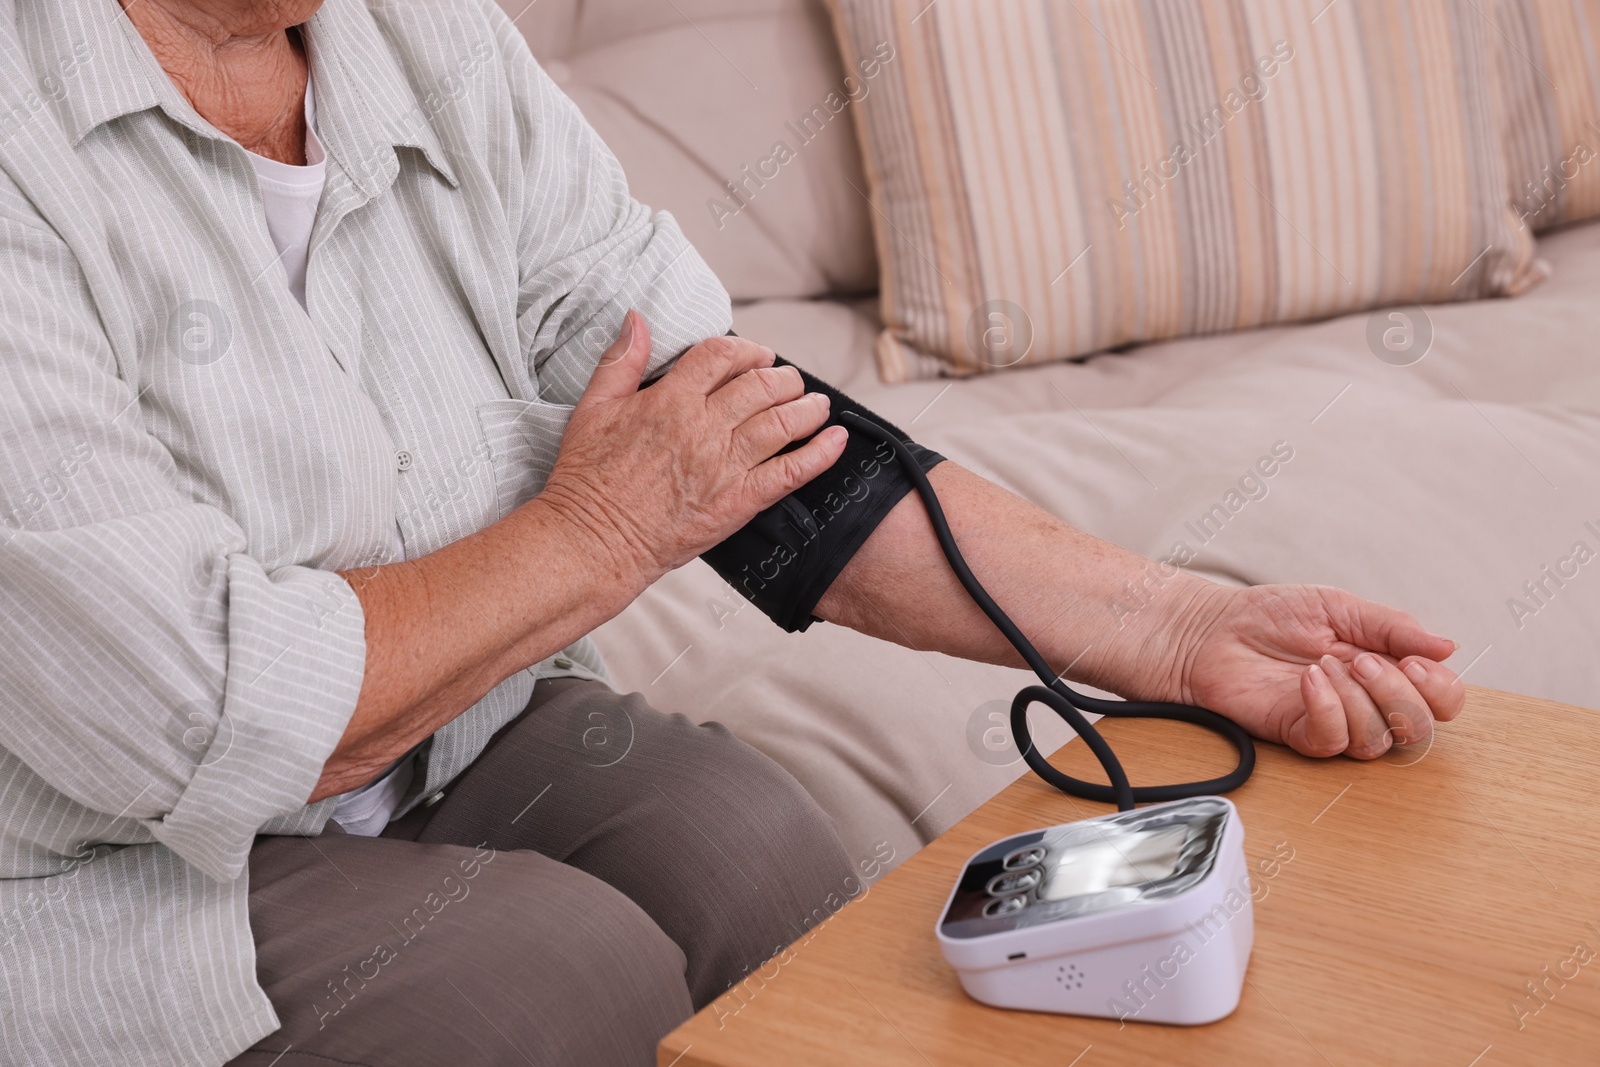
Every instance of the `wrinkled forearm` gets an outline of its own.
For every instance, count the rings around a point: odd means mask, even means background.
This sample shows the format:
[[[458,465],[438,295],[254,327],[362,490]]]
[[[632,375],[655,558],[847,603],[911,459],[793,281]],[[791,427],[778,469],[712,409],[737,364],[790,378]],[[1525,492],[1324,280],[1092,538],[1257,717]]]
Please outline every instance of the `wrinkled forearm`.
[[[1215,588],[1209,582],[1160,565],[1076,529],[1004,489],[948,461],[928,474],[964,556],[980,581],[1055,670],[1080,681],[1129,696],[1174,700],[1179,690],[1176,646],[1193,602]],[[819,617],[910,647],[1012,666],[1023,666],[1022,660],[966,593],[944,559],[920,499],[913,494],[903,499],[871,536],[819,602]]]
[[[609,551],[588,527],[542,496],[487,528],[417,560],[343,573],[363,604],[367,648],[366,669],[357,706],[310,799],[315,801],[365,785],[411,748],[473,706],[501,681],[571,644],[625,608],[649,582],[623,555]]]

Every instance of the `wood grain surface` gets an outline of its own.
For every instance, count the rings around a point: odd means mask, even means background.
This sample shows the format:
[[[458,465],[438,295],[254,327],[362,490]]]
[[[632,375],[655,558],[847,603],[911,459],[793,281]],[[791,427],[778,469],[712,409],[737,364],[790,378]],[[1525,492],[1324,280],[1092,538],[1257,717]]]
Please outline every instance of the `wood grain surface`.
[[[1439,727],[1432,743],[1369,763],[1312,760],[1263,744],[1255,777],[1232,797],[1242,813],[1256,891],[1254,949],[1240,1006],[1231,1017],[1206,1027],[1184,1028],[997,1010],[967,999],[940,953],[932,931],[953,881],[969,855],[1002,836],[1103,813],[1111,808],[1063,797],[1028,774],[876,884],[819,929],[661,1041],[657,1063],[677,1067],[778,1067],[791,1064],[952,1065],[1271,1065],[1439,1064],[1448,1066],[1600,1065],[1600,712],[1474,688],[1461,718]],[[1208,733],[1180,724],[1123,721],[1102,724],[1135,784],[1208,778],[1231,763],[1231,749]],[[1055,764],[1081,777],[1103,780],[1084,744],[1073,743],[1058,752]]]

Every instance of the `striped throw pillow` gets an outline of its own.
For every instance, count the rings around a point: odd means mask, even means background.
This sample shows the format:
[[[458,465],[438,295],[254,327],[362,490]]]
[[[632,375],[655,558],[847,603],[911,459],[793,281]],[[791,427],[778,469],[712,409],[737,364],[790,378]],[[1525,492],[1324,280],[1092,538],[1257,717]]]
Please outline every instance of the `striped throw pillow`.
[[[1435,302],[1514,294],[1539,281],[1531,235],[1507,205],[1507,170],[1499,142],[1488,23],[1468,0],[830,0],[847,70],[871,59],[882,69],[857,106],[881,262],[885,331],[877,345],[881,374],[888,382],[1077,357],[1130,343],[1329,316],[1389,304]]]
[[[1493,9],[1500,35],[1495,42],[1504,104],[1504,140],[1513,206],[1537,232],[1560,224],[1600,216],[1600,0],[1500,0]]]

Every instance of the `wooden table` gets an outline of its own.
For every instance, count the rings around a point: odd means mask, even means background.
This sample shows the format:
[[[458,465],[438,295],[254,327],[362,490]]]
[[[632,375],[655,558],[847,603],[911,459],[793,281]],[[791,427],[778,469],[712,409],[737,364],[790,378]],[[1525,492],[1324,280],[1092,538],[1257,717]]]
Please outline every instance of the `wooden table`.
[[[1309,760],[1263,744],[1255,777],[1232,797],[1243,815],[1253,875],[1266,891],[1255,905],[1255,945],[1240,1006],[1231,1017],[1206,1027],[1182,1028],[996,1010],[965,998],[932,933],[951,884],[970,853],[1008,834],[1103,813],[1110,808],[1066,798],[1027,774],[874,886],[761,974],[706,1008],[661,1042],[657,1063],[679,1067],[817,1064],[1092,1066],[1103,1065],[1435,1065],[1600,1065],[1600,713],[1477,688],[1461,718],[1439,728],[1432,745],[1370,762]],[[1225,743],[1187,725],[1110,721],[1104,729],[1137,784],[1199,779],[1232,764]],[[1100,777],[1085,746],[1073,742],[1054,761],[1079,777]]]

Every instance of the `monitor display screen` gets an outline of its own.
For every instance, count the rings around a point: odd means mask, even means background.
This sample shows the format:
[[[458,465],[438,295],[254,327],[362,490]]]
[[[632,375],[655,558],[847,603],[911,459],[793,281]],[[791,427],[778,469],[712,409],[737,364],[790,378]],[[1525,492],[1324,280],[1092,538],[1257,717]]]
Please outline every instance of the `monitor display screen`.
[[[1188,828],[1180,827],[1109,834],[1101,839],[1050,851],[1048,865],[1037,895],[1041,901],[1059,901],[1112,888],[1132,886],[1168,879],[1177,871],[1183,847],[1188,838]]]
[[[970,860],[940,925],[946,937],[981,937],[1043,923],[1069,920],[1166,899],[1194,885],[1213,867],[1229,811],[1224,801],[1205,797],[1053,827],[1007,838]]]

